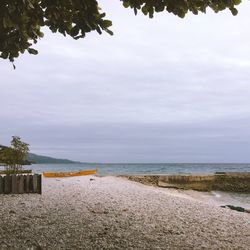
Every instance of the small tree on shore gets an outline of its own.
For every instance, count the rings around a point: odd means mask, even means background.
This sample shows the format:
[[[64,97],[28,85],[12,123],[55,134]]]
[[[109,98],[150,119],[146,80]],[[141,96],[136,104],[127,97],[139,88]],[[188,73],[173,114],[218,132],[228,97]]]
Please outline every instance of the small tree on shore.
[[[11,145],[11,147],[7,147],[2,150],[1,153],[0,157],[2,162],[6,164],[6,171],[10,173],[16,173],[20,170],[22,170],[23,162],[24,164],[25,157],[29,151],[29,144],[26,143],[21,141],[21,138],[17,136],[12,136]]]

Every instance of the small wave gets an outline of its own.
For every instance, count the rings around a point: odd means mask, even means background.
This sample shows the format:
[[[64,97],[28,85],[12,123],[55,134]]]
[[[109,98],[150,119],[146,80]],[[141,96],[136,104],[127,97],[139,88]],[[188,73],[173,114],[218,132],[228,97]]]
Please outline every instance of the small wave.
[[[213,191],[211,192],[216,198],[220,198],[222,196],[220,194]]]

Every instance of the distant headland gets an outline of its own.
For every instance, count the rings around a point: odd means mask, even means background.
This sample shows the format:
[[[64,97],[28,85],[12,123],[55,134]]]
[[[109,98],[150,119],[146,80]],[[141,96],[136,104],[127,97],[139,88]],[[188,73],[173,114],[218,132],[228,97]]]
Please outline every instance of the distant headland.
[[[34,154],[35,153],[28,153],[25,158],[24,164],[26,165],[35,164],[68,164],[81,163],[81,162],[69,160],[70,159],[60,159],[46,156]],[[6,146],[0,145],[0,151],[5,148],[6,148]]]
[[[26,160],[32,164],[36,164],[51,163],[51,164],[53,163],[64,164],[81,163],[81,162],[69,160],[70,159],[61,159],[45,156],[35,154],[31,153],[28,153],[26,157]]]

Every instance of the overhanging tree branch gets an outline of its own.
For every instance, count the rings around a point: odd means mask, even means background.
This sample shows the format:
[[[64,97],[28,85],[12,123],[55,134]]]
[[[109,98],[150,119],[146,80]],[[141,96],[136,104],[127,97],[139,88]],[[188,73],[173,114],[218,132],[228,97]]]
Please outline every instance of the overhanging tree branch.
[[[68,35],[75,39],[84,38],[87,32],[97,31],[100,35],[104,31],[112,35],[112,31],[109,29],[112,24],[110,20],[105,19],[105,13],[102,12],[96,0],[0,0],[0,57],[4,59],[8,59],[12,62],[22,53],[26,51],[35,55],[39,52],[32,47],[33,44],[37,43],[39,39],[43,37],[41,30],[42,27],[47,27],[53,32],[59,32],[65,36]],[[135,15],[139,11],[152,18],[156,12],[161,12],[165,11],[176,15],[183,18],[189,11],[196,15],[200,12],[205,13],[208,7],[217,12],[228,9],[236,16],[238,10],[234,7],[242,2],[239,0],[121,0],[124,7],[134,9]]]

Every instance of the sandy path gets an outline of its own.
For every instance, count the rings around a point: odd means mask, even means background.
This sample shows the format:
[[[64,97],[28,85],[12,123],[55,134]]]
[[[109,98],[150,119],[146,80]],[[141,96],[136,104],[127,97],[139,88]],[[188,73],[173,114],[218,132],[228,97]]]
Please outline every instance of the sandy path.
[[[43,195],[0,195],[0,249],[138,249],[246,249],[250,249],[250,214],[238,212],[218,207],[212,204],[206,204],[191,198],[184,194],[158,189],[115,177],[92,177],[88,176],[60,179],[43,179]],[[90,182],[90,178],[95,179]]]

